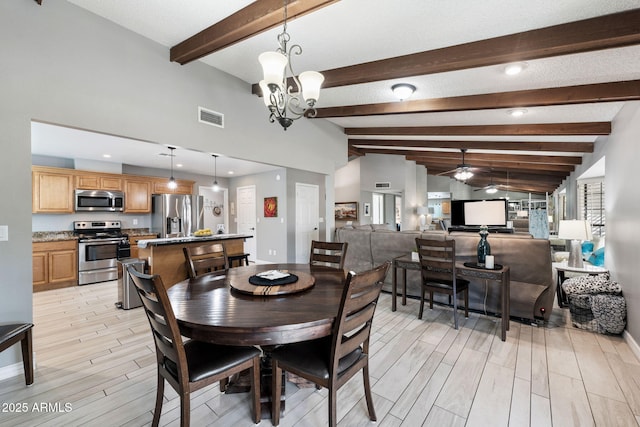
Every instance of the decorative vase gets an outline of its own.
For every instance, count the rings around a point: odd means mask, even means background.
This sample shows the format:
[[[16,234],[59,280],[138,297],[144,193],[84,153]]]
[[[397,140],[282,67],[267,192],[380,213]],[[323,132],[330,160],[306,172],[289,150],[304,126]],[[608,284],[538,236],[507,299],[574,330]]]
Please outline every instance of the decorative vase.
[[[478,244],[477,249],[478,264],[484,267],[486,256],[491,254],[490,244],[487,240],[488,234],[488,226],[482,226],[479,233],[481,238]]]

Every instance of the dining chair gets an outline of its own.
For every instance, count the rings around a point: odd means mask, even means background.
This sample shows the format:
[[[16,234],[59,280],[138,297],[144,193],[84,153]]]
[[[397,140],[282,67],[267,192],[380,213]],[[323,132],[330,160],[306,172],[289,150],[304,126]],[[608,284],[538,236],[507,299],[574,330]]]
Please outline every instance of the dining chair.
[[[256,424],[260,422],[260,363],[261,351],[254,347],[232,346],[225,346],[194,340],[183,342],[177,322],[168,297],[166,289],[159,275],[148,275],[137,271],[132,265],[127,268],[139,294],[149,321],[156,348],[157,372],[157,391],[152,426],[158,426],[163,402],[165,379],[180,395],[181,419],[180,426],[190,426],[190,394],[195,391],[248,369],[250,373],[252,394],[252,412],[253,420]]]
[[[416,246],[418,250],[421,267],[421,273],[422,279],[420,307],[418,318],[422,319],[425,297],[425,292],[429,291],[429,298],[430,308],[433,309],[433,301],[434,293],[443,293],[449,295],[450,303],[453,296],[453,303],[454,321],[455,329],[458,329],[458,320],[457,293],[464,292],[464,299],[465,317],[468,317],[468,287],[469,281],[456,277],[456,271],[455,240],[433,240],[416,238]]]
[[[229,260],[227,255],[225,246],[221,243],[214,243],[198,246],[184,247],[183,250],[187,266],[189,277],[192,278],[215,271],[220,271],[220,274],[227,274],[229,267]]]
[[[313,240],[311,243],[310,260],[310,264],[316,264],[327,265],[339,269],[343,269],[348,245],[348,242],[326,242]]]
[[[390,265],[389,261],[373,269],[360,273],[349,272],[342,294],[341,301],[331,335],[319,339],[276,347],[270,354],[272,362],[272,422],[274,426],[279,424],[282,375],[282,370],[295,374],[329,390],[329,425],[335,427],[337,422],[336,408],[337,390],[359,371],[363,372],[365,396],[370,420],[377,421],[371,392],[368,365],[369,359],[369,341],[373,317],[384,280]]]
[[[34,325],[30,323],[18,323],[16,324],[6,324],[0,325],[0,352],[4,351],[20,341],[21,345],[25,382],[28,387],[33,384],[34,380],[33,358],[32,343],[32,329]]]

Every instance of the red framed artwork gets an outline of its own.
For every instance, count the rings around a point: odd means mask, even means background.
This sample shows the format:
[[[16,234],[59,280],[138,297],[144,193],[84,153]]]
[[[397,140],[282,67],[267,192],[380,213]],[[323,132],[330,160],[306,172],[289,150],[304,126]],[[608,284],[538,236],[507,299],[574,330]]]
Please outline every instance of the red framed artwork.
[[[277,197],[267,197],[265,198],[264,199],[264,217],[266,218],[273,217],[277,217]]]

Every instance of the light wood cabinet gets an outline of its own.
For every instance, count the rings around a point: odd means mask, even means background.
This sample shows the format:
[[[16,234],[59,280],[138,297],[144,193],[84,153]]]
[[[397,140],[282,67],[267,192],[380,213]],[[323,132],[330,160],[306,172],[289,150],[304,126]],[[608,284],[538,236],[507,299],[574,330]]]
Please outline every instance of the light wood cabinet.
[[[39,291],[77,285],[77,241],[73,240],[66,241],[44,242],[37,242],[33,243],[32,255],[33,275],[33,287],[34,291]]]
[[[32,170],[32,213],[72,213],[74,210],[74,199],[73,195],[74,187],[74,175],[63,169],[34,167]]]
[[[124,213],[151,213],[151,194],[152,184],[150,180],[143,177],[137,177],[135,178],[125,178],[124,182],[125,202]]]
[[[176,188],[172,190],[167,185],[169,180],[165,178],[153,178],[153,194],[184,194],[189,195],[193,194],[193,186],[194,182],[185,180],[176,180],[177,186]]]
[[[153,239],[157,238],[157,235],[153,234],[154,235],[147,235],[133,236],[129,237],[130,246],[131,254],[130,256],[133,258],[138,258],[139,256],[138,240],[146,240]]]
[[[76,176],[75,184],[77,189],[105,190],[122,191],[122,179],[118,176],[95,174],[82,174]]]

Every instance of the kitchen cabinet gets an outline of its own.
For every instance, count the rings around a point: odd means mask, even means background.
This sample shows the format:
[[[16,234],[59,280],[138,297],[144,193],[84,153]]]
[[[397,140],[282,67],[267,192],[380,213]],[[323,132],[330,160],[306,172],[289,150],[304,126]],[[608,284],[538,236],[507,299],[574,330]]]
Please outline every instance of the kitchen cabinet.
[[[74,199],[73,195],[74,187],[74,178],[73,174],[64,169],[52,168],[32,167],[32,213],[72,213],[74,210]]]
[[[151,235],[147,235],[131,236],[129,238],[131,255],[131,258],[138,258],[139,256],[138,240],[145,240],[154,239],[158,236],[154,234]]]
[[[193,181],[181,180],[177,179],[176,181],[177,187],[173,190],[167,187],[168,182],[168,178],[153,178],[153,194],[184,194],[189,195],[193,194]]]
[[[143,177],[138,177],[134,178],[128,177],[124,179],[125,204],[124,211],[126,213],[151,213],[151,194],[152,184],[150,180]]]
[[[77,285],[77,274],[78,270],[77,263],[77,240],[64,240],[66,241],[34,242],[32,251],[33,279],[33,291],[39,291]]]
[[[121,177],[116,175],[90,174],[83,174],[85,173],[76,176],[75,185],[77,189],[104,190],[122,191],[122,181]]]

